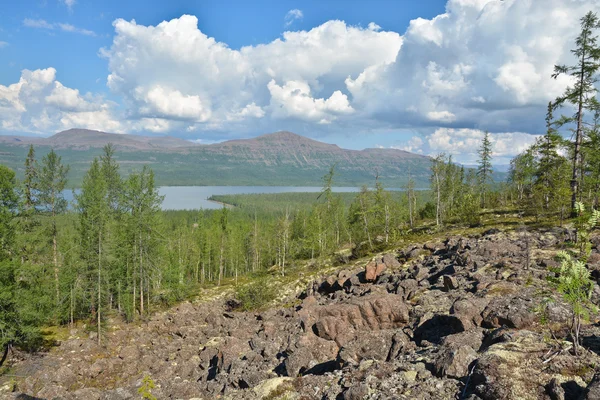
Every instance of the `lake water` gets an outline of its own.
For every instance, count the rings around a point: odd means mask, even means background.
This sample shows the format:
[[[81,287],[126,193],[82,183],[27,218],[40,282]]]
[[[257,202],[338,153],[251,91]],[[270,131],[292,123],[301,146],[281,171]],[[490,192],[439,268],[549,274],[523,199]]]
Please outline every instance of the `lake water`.
[[[320,192],[322,187],[297,187],[275,186],[177,186],[175,187],[159,187],[160,194],[165,196],[162,206],[163,209],[179,210],[186,209],[217,209],[222,208],[221,204],[207,200],[211,195],[240,194],[252,194],[275,193],[298,192]],[[349,187],[334,187],[333,192],[358,192],[361,188]]]
[[[159,193],[165,196],[161,209],[168,210],[203,209],[218,209],[223,208],[221,204],[207,200],[211,195],[238,194],[275,193],[298,192],[320,192],[323,188],[310,186],[300,187],[274,186],[167,186],[159,188]],[[359,192],[361,188],[353,187],[334,187],[333,192]],[[73,192],[70,190],[65,190],[65,197],[69,202],[73,200]],[[389,190],[398,190],[396,189],[386,189]]]

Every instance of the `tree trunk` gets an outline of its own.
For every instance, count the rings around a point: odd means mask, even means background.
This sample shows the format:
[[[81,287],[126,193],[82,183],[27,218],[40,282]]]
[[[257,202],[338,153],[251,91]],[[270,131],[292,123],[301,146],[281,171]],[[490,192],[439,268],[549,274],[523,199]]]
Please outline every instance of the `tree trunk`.
[[[573,161],[572,179],[570,183],[571,187],[571,213],[572,217],[576,217],[575,206],[579,189],[578,180],[578,173],[581,165],[580,160],[581,156],[580,153],[580,149],[582,141],[583,129],[583,95],[584,95],[583,91],[585,76],[585,60],[586,54],[585,49],[582,51],[581,62],[581,67],[579,77],[580,90],[579,95],[578,103],[577,124],[575,142]],[[587,43],[587,38],[584,37],[584,43]]]
[[[101,231],[98,238],[98,280],[97,284],[98,288],[97,287],[98,293],[97,300],[98,304],[97,309],[97,342],[99,346],[101,343],[101,259],[102,255],[101,236]]]
[[[144,314],[144,297],[143,274],[143,263],[142,236],[140,231],[139,236],[139,274],[140,274],[139,278],[140,300],[140,315],[143,316]]]
[[[2,366],[8,357],[9,352],[11,345],[10,341],[9,343],[6,343],[4,349],[2,358],[0,360],[0,367],[2,367]]]
[[[57,231],[56,227],[55,214],[53,209],[52,214],[52,226],[53,248],[53,259],[54,271],[55,285],[56,305],[59,306],[60,304],[60,297],[59,274],[58,260],[57,241]]]

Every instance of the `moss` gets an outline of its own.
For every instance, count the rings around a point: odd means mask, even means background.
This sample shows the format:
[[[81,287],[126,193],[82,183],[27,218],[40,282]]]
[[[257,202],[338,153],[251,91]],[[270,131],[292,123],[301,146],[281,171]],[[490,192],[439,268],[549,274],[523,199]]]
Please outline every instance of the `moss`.
[[[280,385],[274,390],[267,395],[268,396],[263,397],[263,400],[286,400],[290,398],[290,394],[295,391],[293,386],[290,382],[285,382]]]

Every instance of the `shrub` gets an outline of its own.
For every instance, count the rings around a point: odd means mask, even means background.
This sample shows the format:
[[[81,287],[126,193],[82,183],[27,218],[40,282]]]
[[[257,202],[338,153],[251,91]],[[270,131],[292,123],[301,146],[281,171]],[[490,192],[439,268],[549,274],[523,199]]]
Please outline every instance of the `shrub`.
[[[239,287],[236,290],[236,297],[239,301],[243,310],[248,311],[259,309],[264,307],[273,300],[275,299],[276,295],[274,288],[270,286],[267,278],[261,278],[261,279]]]

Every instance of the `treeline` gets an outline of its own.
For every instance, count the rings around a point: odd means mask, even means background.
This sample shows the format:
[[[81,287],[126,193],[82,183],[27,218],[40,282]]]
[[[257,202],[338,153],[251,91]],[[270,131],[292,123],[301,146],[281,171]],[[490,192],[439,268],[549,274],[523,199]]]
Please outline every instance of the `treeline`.
[[[128,321],[144,317],[154,309],[188,297],[200,285],[213,284],[220,285],[224,280],[272,269],[283,275],[294,260],[315,258],[358,245],[364,254],[396,240],[420,219],[427,218],[428,205],[419,204],[413,181],[408,184],[406,194],[393,198],[376,179],[374,190],[363,188],[349,204],[333,191],[335,168],[325,176],[322,193],[312,194],[313,205],[293,208],[293,203],[278,212],[249,212],[241,210],[160,211],[162,198],[158,193],[152,170],[146,167],[123,178],[111,145],[107,145],[100,157],[94,159],[84,177],[82,186],[70,207],[64,196],[69,168],[53,150],[37,161],[32,145],[24,162],[24,180],[17,182],[13,171],[0,165],[1,214],[0,329],[0,345],[7,349],[10,344],[25,346],[39,346],[40,335],[36,328],[45,324],[67,324],[82,320],[93,327],[100,342],[107,315],[120,315]]]

